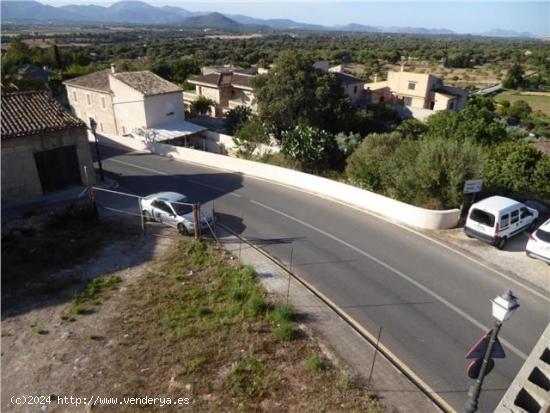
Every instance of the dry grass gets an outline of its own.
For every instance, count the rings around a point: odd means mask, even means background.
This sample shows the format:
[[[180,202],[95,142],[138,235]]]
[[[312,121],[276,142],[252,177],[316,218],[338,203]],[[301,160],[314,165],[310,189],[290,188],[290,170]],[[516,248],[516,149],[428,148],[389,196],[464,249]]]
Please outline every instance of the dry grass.
[[[268,306],[251,269],[239,265],[205,243],[181,240],[170,257],[157,268],[128,286],[125,303],[120,308],[120,318],[104,338],[118,343],[103,362],[101,378],[86,383],[84,387],[115,396],[156,395],[192,398],[192,412],[232,411],[309,412],[360,412],[378,411],[379,407],[370,394],[326,360],[313,340],[300,333],[292,321],[292,308],[286,305]],[[103,345],[101,340],[89,340],[99,346]],[[132,411],[128,405],[119,411]]]
[[[528,103],[534,111],[541,110],[545,115],[550,116],[550,95],[546,93],[511,91],[505,91],[495,96],[495,101],[504,100],[508,100],[511,104],[519,100],[522,100]]]

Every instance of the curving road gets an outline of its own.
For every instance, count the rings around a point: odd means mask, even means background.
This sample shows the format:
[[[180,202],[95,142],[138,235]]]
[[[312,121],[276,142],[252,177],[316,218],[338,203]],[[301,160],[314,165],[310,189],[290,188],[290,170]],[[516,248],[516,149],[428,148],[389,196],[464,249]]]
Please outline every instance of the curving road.
[[[469,384],[465,371],[467,364],[464,355],[470,347],[492,323],[490,300],[510,287],[520,299],[521,307],[503,327],[501,337],[507,357],[496,361],[496,367],[486,379],[480,405],[480,412],[492,412],[550,320],[550,300],[548,296],[508,280],[480,265],[415,233],[371,215],[301,191],[241,175],[166,159],[155,155],[132,152],[121,147],[102,146],[105,170],[120,183],[121,190],[141,195],[168,190],[178,191],[204,203],[213,201],[223,223],[257,244],[281,261],[287,262],[293,249],[293,270],[326,295],[371,332],[377,333],[380,325],[383,329],[382,342],[432,388],[458,411],[463,410]]]

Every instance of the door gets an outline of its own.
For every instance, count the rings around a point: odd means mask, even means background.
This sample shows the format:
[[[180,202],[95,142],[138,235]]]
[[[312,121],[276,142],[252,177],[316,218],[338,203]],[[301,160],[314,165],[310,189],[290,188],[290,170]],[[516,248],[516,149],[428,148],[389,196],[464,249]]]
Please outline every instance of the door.
[[[82,184],[81,176],[77,153],[75,145],[71,145],[34,153],[34,156],[43,192],[45,193],[63,189],[70,186]]]

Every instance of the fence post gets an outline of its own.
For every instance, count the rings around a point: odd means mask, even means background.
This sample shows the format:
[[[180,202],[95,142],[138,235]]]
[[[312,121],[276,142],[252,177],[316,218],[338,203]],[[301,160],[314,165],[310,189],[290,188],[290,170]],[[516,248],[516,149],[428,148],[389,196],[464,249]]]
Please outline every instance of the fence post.
[[[201,204],[197,203],[193,204],[194,224],[195,234],[194,232],[195,240],[200,240],[201,234],[200,230],[200,226],[199,211],[200,205]]]
[[[138,211],[140,215],[140,219],[141,225],[142,235],[145,235],[145,222],[144,215],[142,209],[141,198],[139,197],[137,198],[138,204]]]

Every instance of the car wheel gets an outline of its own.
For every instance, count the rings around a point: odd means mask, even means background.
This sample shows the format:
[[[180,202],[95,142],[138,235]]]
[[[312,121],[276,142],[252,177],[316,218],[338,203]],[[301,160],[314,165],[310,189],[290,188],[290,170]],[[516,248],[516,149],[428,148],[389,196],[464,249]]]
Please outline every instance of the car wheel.
[[[187,236],[185,235],[189,235],[189,233],[187,229],[184,225],[180,223],[180,224],[177,225],[178,232],[182,235]]]
[[[496,247],[500,250],[502,250],[504,247],[507,241],[507,238],[501,238],[496,245]]]
[[[144,210],[143,213],[143,218],[145,222],[153,221],[152,220],[152,218],[150,213],[149,212],[149,211]]]

